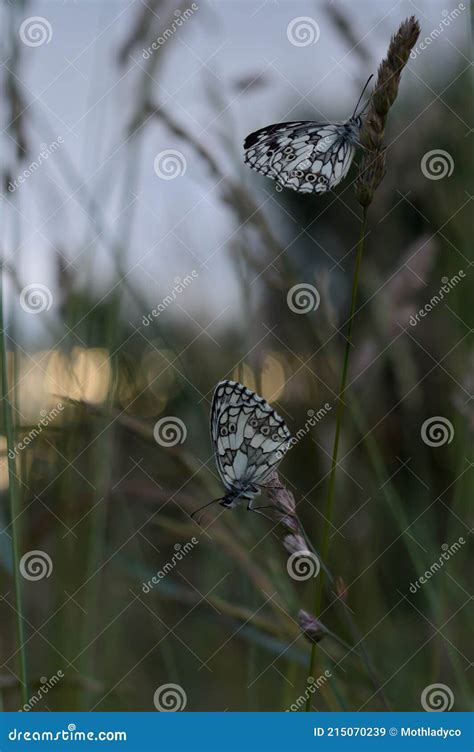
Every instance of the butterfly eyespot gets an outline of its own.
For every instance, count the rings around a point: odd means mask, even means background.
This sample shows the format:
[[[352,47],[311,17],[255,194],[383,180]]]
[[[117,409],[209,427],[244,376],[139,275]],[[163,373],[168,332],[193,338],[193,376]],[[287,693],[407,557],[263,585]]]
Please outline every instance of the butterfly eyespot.
[[[279,435],[275,433],[275,434],[272,435],[272,439],[274,442],[278,442],[280,439]]]
[[[313,173],[311,173],[307,175],[307,181],[310,182],[310,183],[315,181],[316,179],[316,175]]]
[[[291,146],[284,148],[284,154],[287,155],[291,155],[295,152],[293,152],[293,148]]]
[[[302,178],[304,174],[302,170],[293,170],[291,174],[293,175],[291,176],[298,178]]]
[[[327,185],[328,183],[329,182],[327,177],[323,175],[319,175],[317,179],[318,184]]]
[[[229,432],[228,428],[226,426],[222,426],[220,432],[221,436],[227,436]]]
[[[257,428],[258,426],[258,420],[254,418],[250,420],[249,423],[252,428]]]
[[[261,433],[266,436],[267,435],[270,433],[270,429],[269,426],[265,425],[261,427]]]
[[[229,424],[229,425],[228,429],[229,433],[235,433],[236,431],[236,425],[234,424]]]

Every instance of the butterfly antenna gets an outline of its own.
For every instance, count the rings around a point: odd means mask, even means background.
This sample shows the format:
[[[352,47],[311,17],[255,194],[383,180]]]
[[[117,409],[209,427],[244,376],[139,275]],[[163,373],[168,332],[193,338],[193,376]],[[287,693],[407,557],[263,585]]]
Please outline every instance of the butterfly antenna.
[[[207,503],[201,507],[197,509],[190,515],[191,519],[197,514],[207,507],[222,500],[222,497],[213,500]]]
[[[352,117],[356,115],[357,110],[365,92],[371,80],[374,76],[373,77],[373,73],[368,79],[362,90],[361,94],[355,107],[354,110]],[[361,112],[363,112],[368,103],[367,103],[364,108]]]

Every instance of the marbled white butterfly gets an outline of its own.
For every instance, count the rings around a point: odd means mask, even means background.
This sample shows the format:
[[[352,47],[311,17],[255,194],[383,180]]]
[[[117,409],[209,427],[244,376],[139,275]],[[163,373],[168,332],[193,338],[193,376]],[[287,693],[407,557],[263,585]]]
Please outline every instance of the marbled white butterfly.
[[[352,115],[346,122],[337,124],[319,124],[312,121],[288,122],[267,126],[247,136],[244,143],[244,162],[258,172],[277,181],[277,189],[288,188],[303,193],[321,193],[332,189],[345,177],[348,172],[355,153],[356,146],[360,146],[359,136],[364,108],[357,114],[358,107],[367,86],[372,76],[368,80],[362,92]]]
[[[217,500],[222,507],[233,508],[242,500],[247,501],[247,509],[252,510],[252,501],[260,492],[262,487],[278,465],[291,439],[290,433],[284,421],[265,400],[243,385],[235,381],[225,380],[217,384],[212,401],[210,423],[211,438],[218,472],[226,490],[225,496]]]

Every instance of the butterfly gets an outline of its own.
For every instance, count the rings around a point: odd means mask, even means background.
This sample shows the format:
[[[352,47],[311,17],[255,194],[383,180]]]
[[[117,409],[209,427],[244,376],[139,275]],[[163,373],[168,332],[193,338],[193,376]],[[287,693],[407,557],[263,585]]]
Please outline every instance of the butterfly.
[[[276,180],[278,189],[289,188],[301,193],[322,193],[332,189],[348,174],[357,146],[361,146],[359,136],[362,123],[362,114],[368,104],[357,115],[357,110],[364,93],[372,77],[372,75],[365,85],[352,115],[346,122],[334,124],[321,124],[311,121],[286,122],[267,126],[247,136],[244,143],[244,162],[259,173]]]
[[[275,470],[290,443],[291,435],[284,421],[264,399],[242,384],[231,380],[225,380],[218,383],[214,392],[211,409],[210,424],[211,439],[218,472],[226,491],[223,497],[214,501],[227,508],[233,508],[242,500],[247,501],[247,509],[257,511],[252,505],[252,501],[260,492],[262,487]]]

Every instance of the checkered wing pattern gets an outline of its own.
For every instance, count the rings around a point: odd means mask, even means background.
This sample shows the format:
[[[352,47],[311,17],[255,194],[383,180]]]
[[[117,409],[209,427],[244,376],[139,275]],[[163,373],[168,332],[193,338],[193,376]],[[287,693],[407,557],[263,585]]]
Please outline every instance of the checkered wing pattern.
[[[274,179],[281,188],[288,188],[303,193],[321,193],[331,190],[346,176],[354,156],[358,129],[352,121],[342,124],[322,124],[301,121],[270,125],[249,135],[244,142],[244,162],[261,174]]]
[[[276,467],[291,438],[290,433],[284,421],[265,400],[240,383],[228,380],[218,383],[214,393],[211,411],[211,435],[218,471],[227,491],[236,491],[252,485],[261,486]]]

